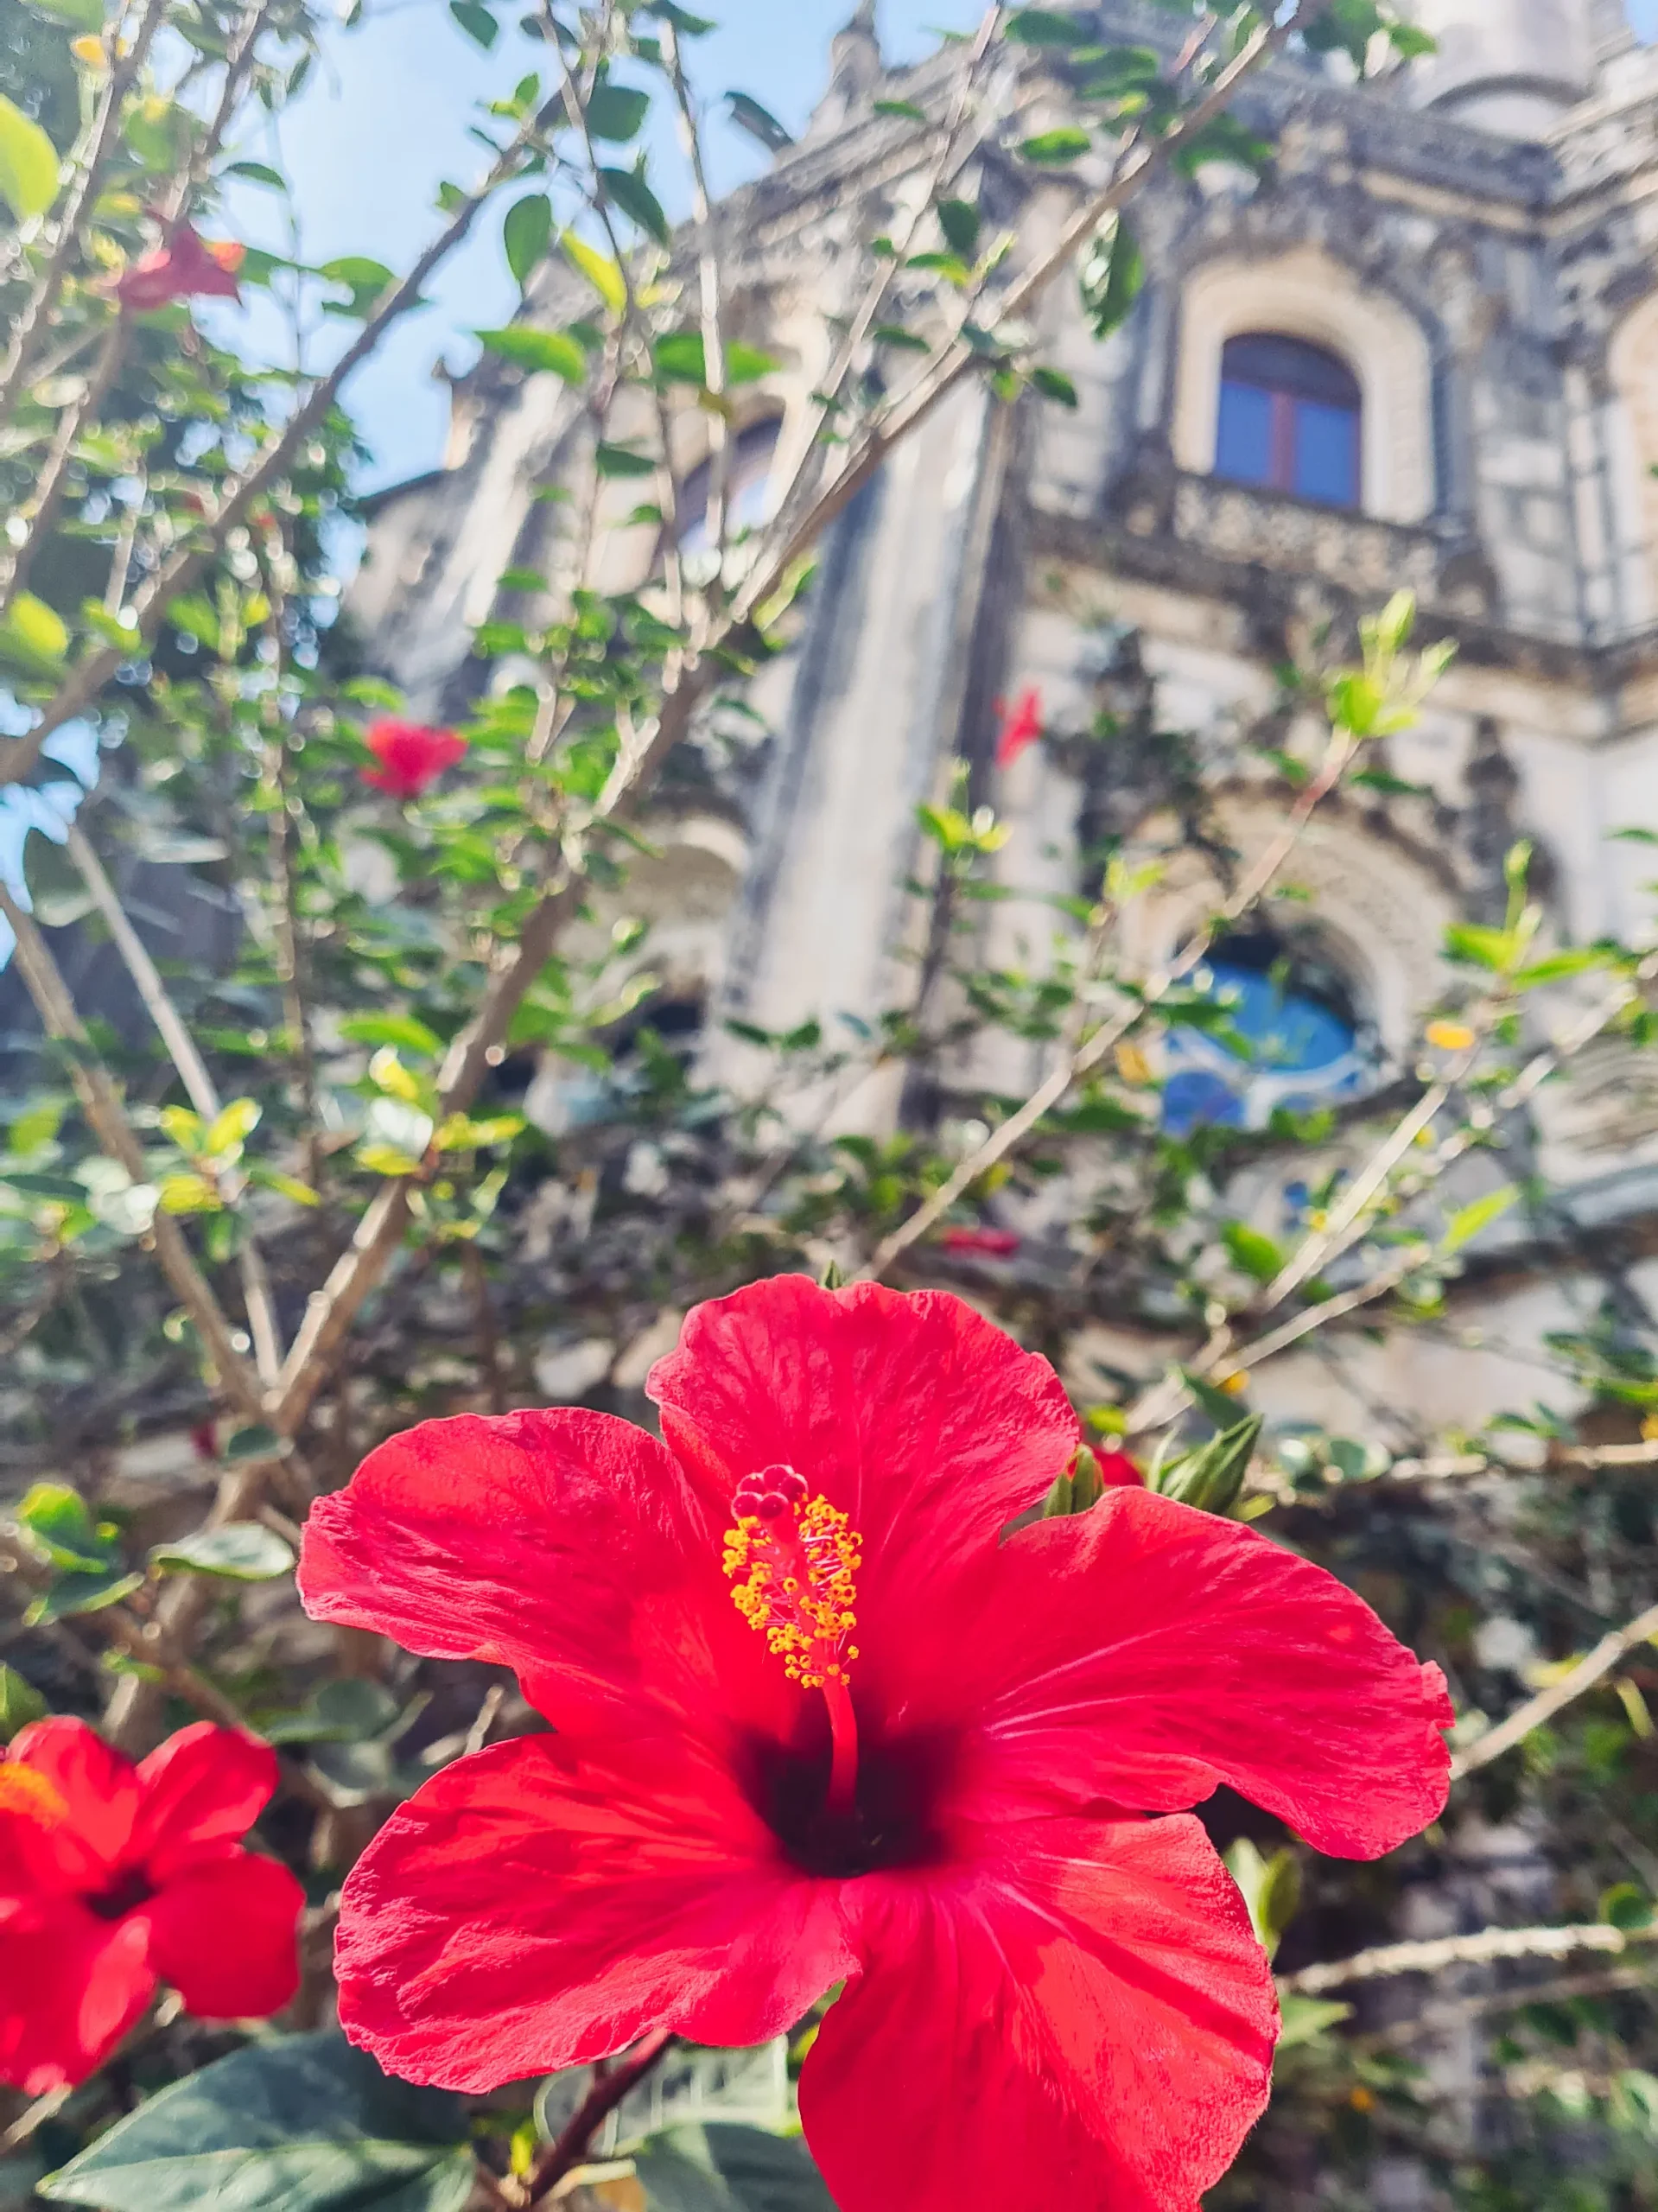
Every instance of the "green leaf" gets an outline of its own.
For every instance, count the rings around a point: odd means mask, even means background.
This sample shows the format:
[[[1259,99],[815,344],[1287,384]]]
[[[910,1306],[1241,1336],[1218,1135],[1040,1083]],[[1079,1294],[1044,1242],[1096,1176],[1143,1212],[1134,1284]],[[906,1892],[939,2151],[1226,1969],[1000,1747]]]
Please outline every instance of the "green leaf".
[[[41,600],[27,591],[16,596],[0,626],[0,657],[34,672],[54,676],[61,667],[69,646],[70,633],[61,617]]]
[[[1638,1885],[1625,1881],[1608,1889],[1601,1897],[1598,1917],[1604,1923],[1629,1933],[1650,1929],[1655,1917],[1653,1901]]]
[[[552,203],[545,194],[535,193],[520,199],[508,211],[503,224],[503,242],[509,269],[522,289],[550,247],[554,227]]]
[[[1284,1266],[1284,1255],[1274,1240],[1242,1223],[1228,1224],[1223,1232],[1223,1243],[1235,1264],[1258,1282],[1269,1283],[1274,1280]]]
[[[600,476],[607,479],[634,479],[656,476],[659,466],[653,458],[636,453],[629,448],[601,441],[595,449],[595,464]]]
[[[1323,2000],[1291,1993],[1281,1999],[1282,2028],[1276,2048],[1280,2052],[1310,2043],[1330,2029],[1350,2018],[1354,2009],[1350,2005],[1331,2000]]]
[[[1237,1839],[1224,1854],[1226,1865],[1246,1902],[1255,1933],[1269,1959],[1274,1956],[1300,1904],[1303,1885],[1299,1862],[1293,1850],[1283,1847],[1267,1859],[1248,1837]]]
[[[1522,968],[1514,978],[1515,988],[1522,990],[1577,976],[1607,966],[1610,956],[1604,950],[1595,947],[1558,953]]]
[[[643,175],[633,170],[603,166],[599,172],[610,200],[643,232],[665,248],[671,245],[672,229],[665,213]]]
[[[226,173],[243,180],[280,189],[287,189],[287,181],[279,171],[265,164],[253,161],[239,161],[229,163]]]
[[[1020,156],[1027,162],[1045,166],[1069,166],[1090,151],[1093,143],[1089,133],[1078,126],[1058,127],[1023,141],[1017,149]]]
[[[205,1135],[204,1150],[214,1158],[238,1153],[262,1119],[262,1109],[255,1099],[242,1098],[232,1102],[224,1108]]]
[[[585,382],[588,368],[587,356],[579,343],[567,334],[540,329],[526,324],[515,324],[501,329],[480,330],[476,334],[486,349],[531,373],[548,372],[576,386]]]
[[[9,1743],[22,1728],[44,1717],[48,1709],[47,1702],[26,1679],[8,1666],[0,1665],[0,1743]]]
[[[642,90],[607,82],[595,86],[585,111],[588,130],[594,139],[613,143],[627,143],[636,137],[650,111],[651,95]]]
[[[573,232],[565,231],[561,240],[562,251],[574,265],[588,281],[613,314],[619,315],[626,311],[627,296],[626,281],[619,264],[605,253],[589,245]]]
[[[666,334],[652,348],[657,374],[666,381],[683,383],[702,388],[707,386],[706,360],[703,335],[699,330],[682,330]],[[735,387],[758,381],[781,366],[775,358],[740,341],[731,341],[726,353],[727,387]]]
[[[912,102],[896,99],[876,100],[873,105],[873,112],[886,117],[925,123],[930,119],[925,110]]]
[[[45,1481],[34,1484],[15,1511],[15,1523],[24,1534],[31,1549],[48,1565],[63,1572],[107,1573],[116,1556],[111,1544],[100,1534],[93,1516],[79,1492],[69,1485]]]
[[[964,261],[971,261],[976,252],[981,226],[981,211],[975,204],[962,199],[947,199],[939,202],[936,211],[941,230],[952,252]]]
[[[1180,1379],[1197,1403],[1218,1431],[1228,1431],[1237,1424],[1238,1402],[1226,1392],[1189,1369],[1182,1367],[1177,1370]]]
[[[492,13],[476,0],[450,0],[450,14],[463,31],[486,51],[491,50],[499,34],[499,25]]]
[[[1452,1255],[1462,1249],[1512,1208],[1521,1194],[1517,1185],[1509,1185],[1490,1193],[1459,1210],[1449,1222],[1440,1248],[1442,1254]]]
[[[1083,17],[1040,8],[1025,8],[1015,12],[1006,27],[1005,35],[1010,42],[1046,48],[1078,48],[1093,44],[1096,35],[1092,24]]]
[[[923,353],[930,353],[932,349],[931,341],[921,334],[897,325],[883,324],[875,327],[871,334],[875,343]]]
[[[731,120],[772,153],[781,152],[796,143],[791,135],[775,116],[746,93],[734,90],[726,94]]]
[[[255,1424],[242,1427],[232,1433],[225,1447],[223,1457],[226,1462],[273,1459],[282,1456],[284,1450],[283,1440],[274,1429],[264,1424]]]
[[[1109,217],[1096,232],[1079,266],[1078,282],[1083,307],[1095,337],[1102,340],[1121,327],[1132,311],[1145,285],[1145,264],[1134,231],[1122,217]]]
[[[56,197],[60,171],[59,155],[47,132],[7,99],[0,95],[0,193],[20,223],[27,222],[48,212]]]
[[[200,2212],[207,2205],[234,2206],[237,2212],[462,2212],[477,2173],[460,2100],[388,2080],[371,2058],[332,2031],[264,2042],[233,2053],[149,2099],[38,2188],[48,2202],[99,2207],[99,2212]]]
[[[1075,409],[1079,405],[1079,398],[1074,382],[1062,372],[1048,366],[1040,366],[1032,371],[1031,378],[1032,387],[1045,397],[1069,408]]]
[[[58,1204],[84,1204],[86,1193],[84,1186],[67,1177],[44,1173],[7,1170],[0,1173],[0,1182],[23,1196]]]
[[[678,0],[650,0],[649,12],[670,23],[683,36],[698,36],[706,35],[719,28],[716,21],[693,14],[678,3]]]
[[[375,1048],[392,1047],[407,1050],[428,1058],[435,1058],[443,1049],[442,1039],[429,1026],[409,1014],[393,1014],[352,1016],[340,1023],[340,1033],[346,1041]]]
[[[1445,949],[1451,957],[1496,973],[1511,966],[1521,948],[1515,933],[1489,926],[1461,924],[1450,926],[1445,932]]]
[[[61,1576],[48,1591],[36,1597],[24,1615],[25,1624],[31,1626],[99,1611],[121,1601],[143,1586],[143,1574],[107,1571],[96,1573],[71,1573]]]
[[[295,1565],[295,1554],[283,1537],[257,1522],[238,1522],[202,1531],[170,1544],[155,1547],[149,1556],[151,1567],[159,1572],[186,1571],[236,1581],[253,1582],[274,1580],[289,1573]]]
[[[105,26],[104,0],[32,0],[32,5],[38,13],[82,33],[101,32]]]
[[[635,2154],[638,2177],[645,2193],[648,2212],[834,2212],[833,2201],[804,2140],[733,2123],[711,2122],[671,2127],[649,2138]]]

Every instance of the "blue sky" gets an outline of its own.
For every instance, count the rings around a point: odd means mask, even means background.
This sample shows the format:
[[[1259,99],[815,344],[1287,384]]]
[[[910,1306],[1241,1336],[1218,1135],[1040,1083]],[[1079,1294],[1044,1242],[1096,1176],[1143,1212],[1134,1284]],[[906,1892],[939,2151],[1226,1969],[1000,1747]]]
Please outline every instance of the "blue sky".
[[[314,263],[354,252],[402,268],[432,233],[435,189],[443,178],[471,181],[481,154],[466,136],[475,103],[505,92],[540,59],[537,42],[508,33],[487,56],[455,28],[444,0],[370,0],[359,29],[334,33],[309,86],[282,124],[281,163],[296,181],[302,257]],[[410,319],[356,381],[348,396],[375,456],[368,483],[394,482],[440,460],[448,416],[447,394],[431,373],[441,357],[463,369],[476,353],[469,330],[506,320],[518,300],[499,246],[499,212],[441,276],[429,308]],[[698,86],[713,104],[730,87],[748,91],[798,131],[825,82],[829,43],[856,0],[697,0],[698,9],[720,18],[719,31],[696,43]],[[914,60],[931,49],[939,29],[969,29],[980,18],[984,0],[880,0],[882,37],[893,60]],[[709,131],[716,180],[726,188],[754,171],[765,158],[751,140],[716,119]],[[238,232],[265,245],[287,245],[271,194],[250,189],[232,211]],[[1658,0],[1630,0],[1632,18],[1644,36],[1658,36]],[[664,199],[677,180],[677,155],[670,138],[655,162]],[[254,332],[285,356],[283,335],[260,316]],[[521,11],[511,3],[499,10],[507,23]],[[267,149],[251,144],[241,150],[257,158]]]
[[[432,233],[435,189],[444,178],[470,183],[483,156],[466,134],[477,101],[499,96],[545,57],[537,42],[506,35],[487,56],[454,27],[444,0],[370,0],[363,25],[330,36],[321,67],[282,125],[281,164],[296,181],[302,257],[314,264],[352,252],[402,269]],[[461,369],[476,353],[467,332],[508,319],[518,296],[500,253],[499,212],[440,279],[430,308],[413,316],[357,378],[347,397],[376,457],[367,482],[391,482],[435,465],[441,457],[448,414],[447,395],[431,373],[441,356]],[[720,31],[695,42],[697,86],[715,104],[731,87],[749,92],[797,132],[826,81],[829,43],[856,0],[697,0],[698,10],[720,18]],[[936,45],[936,28],[969,28],[981,15],[983,0],[882,0],[882,35],[893,59],[917,59]],[[741,133],[716,120],[709,135],[717,181],[727,188],[765,164],[765,153]],[[240,235],[285,251],[287,243],[274,194],[250,188],[231,211]],[[678,181],[677,153],[670,137],[653,164],[665,200]],[[284,334],[261,315],[254,327],[259,340],[286,355]],[[240,150],[251,158],[268,158],[267,149],[251,143]],[[524,10],[510,4],[499,11],[508,23]]]

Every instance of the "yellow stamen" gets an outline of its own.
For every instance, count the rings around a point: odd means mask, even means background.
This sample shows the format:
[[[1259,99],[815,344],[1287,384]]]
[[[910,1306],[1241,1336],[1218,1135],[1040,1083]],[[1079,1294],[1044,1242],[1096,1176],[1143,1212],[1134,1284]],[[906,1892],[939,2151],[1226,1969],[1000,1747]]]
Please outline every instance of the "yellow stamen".
[[[59,1789],[48,1778],[20,1764],[0,1763],[0,1813],[15,1812],[48,1827],[60,1825],[68,1816],[68,1804]]]

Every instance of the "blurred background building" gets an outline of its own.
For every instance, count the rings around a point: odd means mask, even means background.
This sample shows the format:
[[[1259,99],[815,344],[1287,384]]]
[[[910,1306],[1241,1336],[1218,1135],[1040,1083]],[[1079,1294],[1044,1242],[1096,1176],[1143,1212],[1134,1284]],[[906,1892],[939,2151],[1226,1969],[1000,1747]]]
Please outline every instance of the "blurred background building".
[[[917,804],[945,795],[957,760],[1013,833],[998,861],[1009,897],[983,907],[981,957],[1026,973],[1052,958],[1057,899],[1092,893],[1112,842],[1167,863],[1128,921],[1136,957],[1152,968],[1212,906],[1231,860],[1258,853],[1284,817],[1283,757],[1316,754],[1324,728],[1280,672],[1350,645],[1355,618],[1405,585],[1458,656],[1417,730],[1375,749],[1364,783],[1321,813],[1271,908],[1217,950],[1208,976],[1257,1048],[1252,1062],[1191,1038],[1166,1047],[1162,1113],[1177,1130],[1205,1120],[1260,1126],[1278,1105],[1355,1107],[1419,1064],[1428,1017],[1465,987],[1443,957],[1447,925],[1501,916],[1505,855],[1531,839],[1554,945],[1637,937],[1651,920],[1652,850],[1616,835],[1658,822],[1658,52],[1636,42],[1618,0],[1416,0],[1438,54],[1363,85],[1311,59],[1284,58],[1252,84],[1237,111],[1273,158],[1160,176],[1135,212],[1150,278],[1128,322],[1099,343],[1069,280],[1044,301],[1042,340],[1079,404],[959,391],[854,501],[824,543],[797,643],[755,688],[759,723],[704,731],[661,802],[657,858],[640,863],[628,899],[651,918],[664,1020],[739,1082],[744,1055],[723,1027],[863,1020],[907,1002],[927,932]],[[1491,1231],[1478,1312],[1442,1361],[1420,1338],[1282,1362],[1271,1389],[1337,1427],[1403,1398],[1424,1423],[1471,1427],[1501,1408],[1570,1393],[1540,1347],[1616,1297],[1658,1297],[1658,1097],[1610,1044],[1528,1125],[1528,1162],[1560,1187],[1572,1268],[1528,1265],[1519,1228]],[[830,81],[808,133],[721,211],[739,327],[787,366],[745,394],[737,450],[738,521],[758,524],[796,444],[869,238],[898,227],[918,187],[916,128],[876,102],[940,102],[960,49],[893,75],[867,3],[835,42]],[[505,570],[558,571],[562,508],[543,499],[593,434],[563,386],[489,359],[456,386],[448,465],[379,499],[353,610],[380,666],[432,717],[462,714],[485,680],[473,626],[526,608],[497,589]],[[988,219],[1039,239],[1097,179],[1086,165],[1056,180],[990,149],[976,184]],[[1171,732],[1195,760],[1222,834],[1214,851],[1186,842],[1166,784]],[[605,584],[648,576],[657,545],[623,484],[605,541]],[[1172,52],[1180,20],[1145,0],[1105,0],[1099,38]],[[1040,1079],[1043,1048],[1003,1040],[952,1076],[1017,1095]],[[691,554],[706,487],[706,418],[685,409],[677,461]],[[1306,1196],[1261,1174],[1230,1194],[1238,1209],[1281,1235]],[[1000,702],[1036,692],[1044,738],[999,763]],[[1060,1184],[1016,1224],[1033,1264],[1076,1198]],[[861,1127],[892,1126],[907,1102],[876,1079],[844,1108]],[[576,312],[550,272],[529,311],[556,323]],[[1557,1026],[1593,981],[1544,995],[1536,1020]],[[1514,1160],[1468,1165],[1458,1198],[1513,1173]]]

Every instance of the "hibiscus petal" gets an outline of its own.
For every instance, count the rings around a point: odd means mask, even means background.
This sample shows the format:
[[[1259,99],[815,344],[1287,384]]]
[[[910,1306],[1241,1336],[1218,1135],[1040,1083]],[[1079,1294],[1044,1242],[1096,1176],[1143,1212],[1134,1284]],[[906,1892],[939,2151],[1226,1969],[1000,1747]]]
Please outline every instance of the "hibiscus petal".
[[[969,1771],[998,1799],[1104,1801],[1142,1811],[1174,1811],[1200,1802],[1223,1783],[1281,1818],[1319,1850],[1340,1857],[1377,1858],[1426,1827],[1445,1808],[1450,1758],[1441,1732],[1452,1718],[1440,1670],[1420,1664],[1359,1598],[1331,1575],[1246,1528],[1146,1492],[1115,1490],[1089,1515],[1027,1529],[950,1593],[951,1617],[937,1618],[910,1687],[912,1716],[928,1704],[981,1713],[968,1756]],[[924,1681],[919,1669],[946,1651],[951,1664]]]
[[[49,1781],[62,1798],[67,1815],[56,1833],[59,1851],[76,1882],[95,1883],[100,1872],[118,1865],[126,1854],[143,1795],[137,1770],[131,1759],[106,1743],[88,1724],[73,1718],[54,1717],[25,1727],[12,1742],[8,1757]]]
[[[912,1621],[924,1586],[950,1578],[1015,1516],[1045,1496],[1083,1440],[1077,1417],[1052,1368],[948,1293],[901,1295],[873,1284],[829,1293],[801,1276],[765,1281],[690,1313],[677,1351],[653,1369],[646,1389],[662,1408],[664,1433],[680,1457],[724,1501],[743,1475],[786,1463],[849,1516],[865,1541],[859,1590],[859,1643],[872,1662],[888,1628]]]
[[[965,2203],[1020,2212],[1189,2212],[1229,2164],[1267,2102],[1279,2015],[1271,1974],[1237,1892],[1197,1821],[1184,1817],[1141,1824],[1054,1818],[988,1832],[984,1857],[935,1882],[877,1876],[853,1890],[864,1974],[831,2009],[804,2066],[800,2101],[807,2137],[841,2212],[956,2212]]]
[[[399,2077],[474,2092],[617,2052],[652,2027],[670,2026],[699,2041],[732,2047],[761,2043],[791,2026],[825,1989],[853,1968],[832,1885],[812,1883],[791,1869],[728,1773],[686,1745],[615,1745],[603,1762],[577,1757],[560,1738],[534,1738],[500,1745],[448,1767],[392,1816],[346,1883],[337,1947],[341,2021],[349,2035]]]
[[[492,1660],[518,1670],[537,1702],[560,1726],[638,1724],[664,1707],[714,1726],[747,1686],[786,1730],[783,1675],[736,1614],[721,1570],[721,1529],[709,1522],[673,1457],[645,1432],[600,1413],[565,1411],[427,1422],[371,1454],[346,1491],[319,1501],[308,1521],[299,1572],[301,1592],[312,1617],[384,1634],[424,1656]]]
[[[176,1989],[192,2014],[208,2020],[267,2018],[290,2003],[300,1984],[296,1926],[306,1899],[301,1885],[285,1866],[236,1847],[216,1859],[203,1861],[177,1874],[133,1917],[147,1924],[149,1964],[156,1976]]]
[[[142,1763],[138,1770],[145,1797],[134,1829],[130,1855],[145,1865],[152,1880],[157,1882],[203,1850],[240,1840],[253,1825],[276,1790],[279,1770],[276,1754],[269,1745],[251,1734],[201,1721],[178,1732]]]
[[[146,1961],[146,1933],[141,1926],[101,1921],[72,1901],[54,1901],[49,1907],[0,1916],[0,2080],[34,2097],[79,2083],[93,2074],[143,2013],[156,1985]]]

